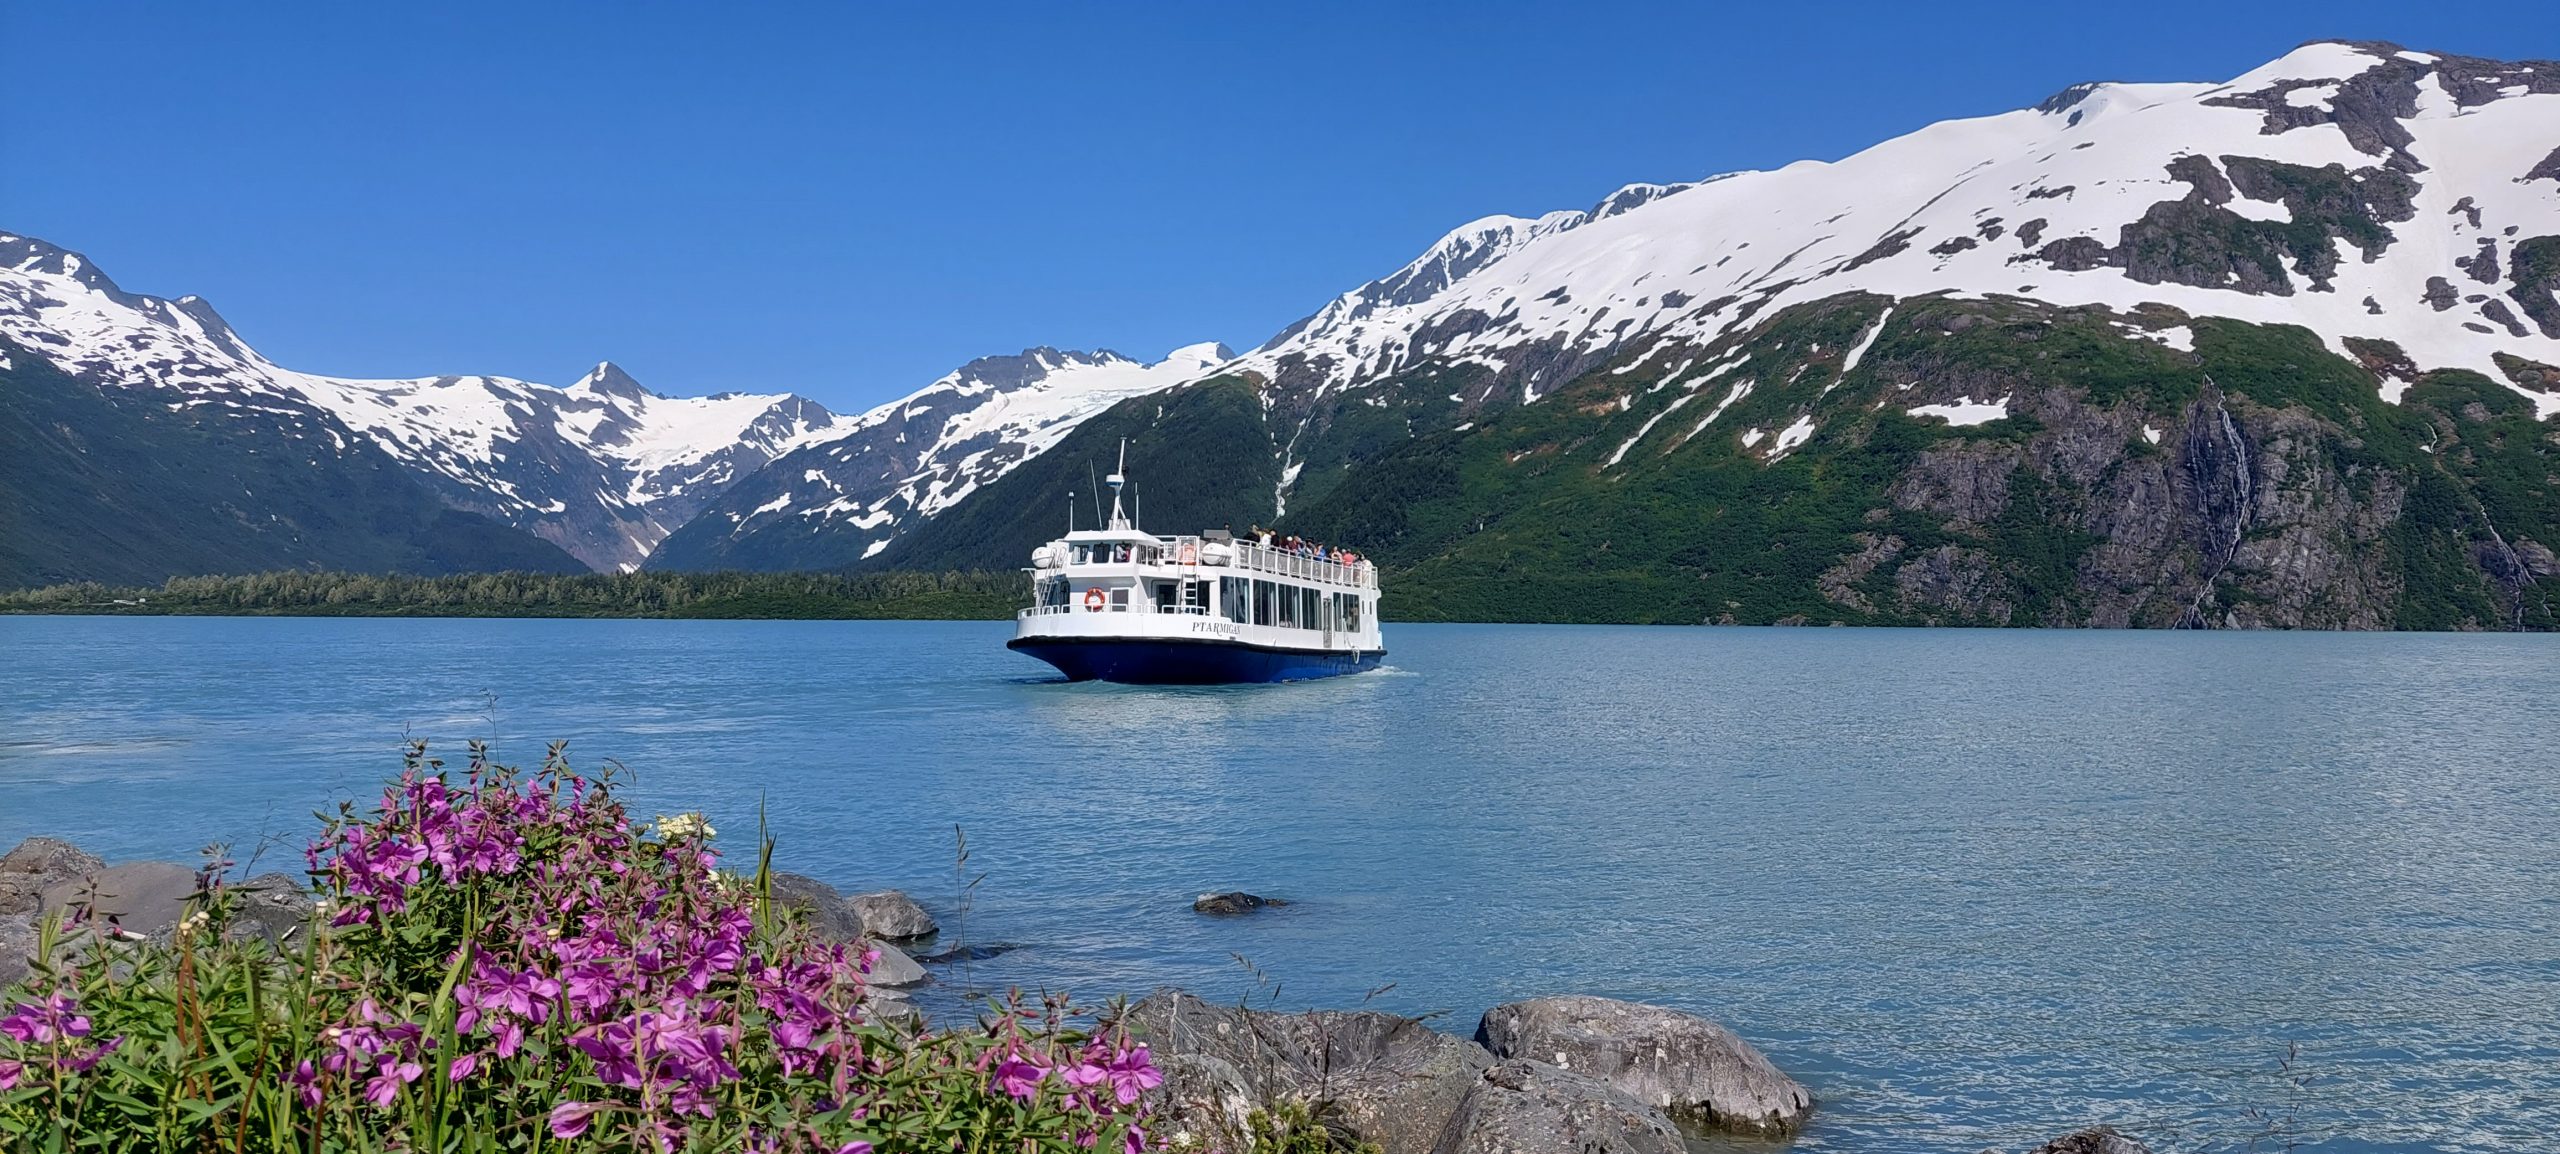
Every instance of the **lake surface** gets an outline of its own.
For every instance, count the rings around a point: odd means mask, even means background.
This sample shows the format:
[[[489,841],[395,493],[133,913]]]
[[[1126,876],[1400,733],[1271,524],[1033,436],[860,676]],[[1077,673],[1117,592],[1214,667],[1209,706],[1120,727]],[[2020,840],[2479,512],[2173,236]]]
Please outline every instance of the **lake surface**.
[[[2086,1123],[2113,1122],[2166,1151],[2307,1148],[2330,1152],[2541,1149],[2560,1120],[2560,637],[1389,626],[1390,670],[1294,686],[1170,690],[1063,684],[1000,647],[1006,625],[949,623],[0,618],[0,847],[42,831],[109,855],[187,858],[203,843],[284,839],[266,863],[293,869],[312,811],[371,794],[413,734],[458,760],[471,736],[526,764],[562,738],[581,765],[619,759],[641,814],[700,809],[746,854],[763,805],[785,866],[849,887],[903,886],[937,911],[952,938],[1025,947],[974,967],[968,982],[1135,994],[1164,983],[1291,1007],[1375,1004],[1465,1032],[1491,1003],[1576,991],[1669,1003],[1727,1022],[1815,1091],[1821,1105],[1800,1151],[2021,1150]],[[1293,907],[1223,922],[1189,912],[1195,893],[1228,887],[1293,898]],[[954,824],[985,880],[955,927]]]

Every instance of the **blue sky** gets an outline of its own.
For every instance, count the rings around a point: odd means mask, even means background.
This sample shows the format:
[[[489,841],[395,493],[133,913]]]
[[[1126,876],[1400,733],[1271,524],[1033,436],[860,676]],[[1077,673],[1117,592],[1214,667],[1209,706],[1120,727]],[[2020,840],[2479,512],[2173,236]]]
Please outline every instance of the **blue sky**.
[[[268,356],[296,368],[354,376],[486,371],[562,383],[604,358],[664,392],[794,389],[848,411],[904,394],[973,356],[1044,344],[1152,355],[1201,339],[1247,347],[1474,217],[1586,206],[1620,184],[1841,156],[1934,120],[2022,107],[2076,81],[2227,79],[2314,37],[2344,36],[2505,58],[2560,56],[2560,5],[2523,3],[1697,4],[387,5],[20,3],[0,7],[0,226],[86,251],[133,291],[205,295]]]

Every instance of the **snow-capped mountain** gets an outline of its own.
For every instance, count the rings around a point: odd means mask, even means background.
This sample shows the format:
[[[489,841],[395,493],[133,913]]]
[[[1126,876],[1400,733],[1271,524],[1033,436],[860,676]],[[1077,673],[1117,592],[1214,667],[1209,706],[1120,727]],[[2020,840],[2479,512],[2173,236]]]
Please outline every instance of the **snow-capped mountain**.
[[[1482,219],[1455,230],[1405,269],[1345,294],[1229,367],[1274,382],[1283,408],[1426,366],[1487,369],[1466,402],[1532,401],[1641,339],[1702,343],[1746,329],[1790,305],[1860,290],[1901,298],[1934,293],[2127,308],[2155,302],[2196,314],[2308,326],[2343,354],[2350,338],[2394,342],[2417,369],[2471,368],[2528,395],[2541,414],[2560,412],[2560,392],[2518,377],[2516,360],[2560,363],[2560,64],[2502,62],[2416,52],[2378,43],[2313,43],[2230,82],[2079,85],[2032,109],[1936,124],[1833,163],[1810,161],[1679,186],[1630,186],[1591,211]],[[2394,395],[2410,378],[2405,372],[2383,384]]]
[[[1674,186],[1633,185],[1586,211],[1472,221],[1393,274],[1346,293],[1243,358],[1085,423],[1042,457],[909,534],[880,564],[995,569],[1055,532],[1057,498],[1125,437],[1136,476],[1176,479],[1188,525],[1275,519],[1290,532],[1354,545],[1396,571],[1396,614],[1439,619],[2460,629],[2560,627],[2560,476],[2548,453],[2560,382],[2560,63],[2503,63],[2362,43],[2320,43],[2223,84],[2090,84],[2013,113],[1934,125],[1847,158]]]
[[[1035,347],[1018,355],[979,358],[910,395],[819,433],[722,495],[661,548],[650,567],[684,569],[816,567],[851,563],[877,555],[918,520],[934,516],[1054,445],[1082,422],[1120,402],[1198,378],[1234,355],[1225,346],[1212,342],[1182,347],[1151,363],[1108,351],[1084,352]]]
[[[633,569],[670,533],[731,482],[837,424],[833,413],[797,395],[724,394],[710,397],[668,397],[652,393],[607,362],[566,388],[495,376],[443,376],[405,380],[352,380],[297,372],[273,364],[242,340],[202,297],[165,299],[125,292],[84,256],[32,238],[0,232],[0,334],[46,354],[64,372],[108,384],[172,390],[185,405],[276,412],[309,410],[330,418],[315,425],[333,440],[359,436],[417,472],[448,505],[530,531],[599,570]]]

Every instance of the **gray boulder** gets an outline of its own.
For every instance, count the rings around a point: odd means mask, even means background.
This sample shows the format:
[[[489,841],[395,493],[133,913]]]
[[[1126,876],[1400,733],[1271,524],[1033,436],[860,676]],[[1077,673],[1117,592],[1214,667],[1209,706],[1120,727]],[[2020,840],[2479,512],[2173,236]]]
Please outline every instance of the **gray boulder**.
[[[1662,1113],[1602,1081],[1539,1062],[1516,1060],[1500,1062],[1484,1070],[1431,1150],[1431,1154],[1684,1154],[1688,1147],[1680,1131]]]
[[[1389,1154],[1429,1154],[1493,1059],[1473,1043],[1431,1030],[1419,1020],[1370,1011],[1283,1013],[1212,1003],[1177,990],[1161,990],[1127,1008],[1120,1021],[1134,1037],[1148,1044],[1160,1069],[1179,1070],[1155,1096],[1159,1108],[1180,1117],[1175,1129],[1188,1129],[1210,1147],[1239,1148],[1248,1113],[1287,1101],[1303,1102],[1326,1128],[1353,1141],[1373,1142]]]
[[[861,938],[864,926],[860,917],[832,886],[805,875],[776,871],[769,875],[768,898],[774,905],[794,911],[819,939],[829,942],[845,942]]]
[[[28,975],[37,944],[37,930],[31,914],[0,914],[0,991],[22,980]]]
[[[88,876],[104,868],[104,861],[60,839],[39,836],[27,838],[0,859],[0,916],[35,913],[44,891],[58,884]]]
[[[316,901],[301,878],[273,871],[235,884],[229,887],[237,902],[225,930],[225,937],[235,940],[259,939],[278,946],[301,932],[309,923]]]
[[[855,895],[846,901],[871,936],[892,941],[907,941],[929,936],[938,932],[938,923],[919,905],[899,890],[885,890]]]
[[[1179,1150],[1245,1150],[1250,1148],[1249,1117],[1264,1105],[1242,1073],[1229,1062],[1211,1055],[1192,1053],[1154,1053],[1151,1060],[1165,1081],[1149,1095],[1154,1111],[1149,1131]]]
[[[196,870],[168,862],[133,862],[102,868],[89,876],[55,883],[41,894],[39,914],[50,914],[58,910],[84,913],[93,925],[139,936],[161,936],[172,930],[186,911],[187,902],[197,893]]]
[[[923,1023],[923,1017],[903,991],[874,985],[866,988],[862,997],[867,1020],[907,1029],[919,1028]]]
[[[1429,1030],[1407,1019],[1411,1030],[1405,1036],[1390,1038],[1375,1057],[1345,1069],[1333,1070],[1319,1086],[1329,1108],[1322,1117],[1327,1124],[1393,1154],[1426,1154],[1434,1148],[1494,1060],[1474,1043]]]
[[[1774,1136],[1794,1132],[1811,1108],[1810,1094],[1732,1032],[1702,1018],[1662,1007],[1586,996],[1563,996],[1508,1003],[1486,1012],[1475,1039],[1496,1057],[1533,1059],[1600,1080],[1679,1121],[1695,1128]]]
[[[877,954],[866,976],[869,984],[876,987],[910,987],[923,984],[928,980],[928,975],[921,965],[894,946],[873,941],[869,948],[876,950]]]

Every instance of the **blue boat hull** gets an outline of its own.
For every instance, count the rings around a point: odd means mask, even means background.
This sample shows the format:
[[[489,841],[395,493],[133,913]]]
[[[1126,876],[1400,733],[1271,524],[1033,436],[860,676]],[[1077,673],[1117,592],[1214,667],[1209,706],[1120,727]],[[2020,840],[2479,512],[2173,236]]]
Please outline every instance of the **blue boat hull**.
[[[1071,681],[1099,680],[1130,684],[1189,685],[1285,682],[1354,673],[1376,668],[1385,656],[1383,650],[1361,652],[1269,649],[1223,640],[1155,640],[1019,638],[1007,643],[1009,648],[1053,665]]]

